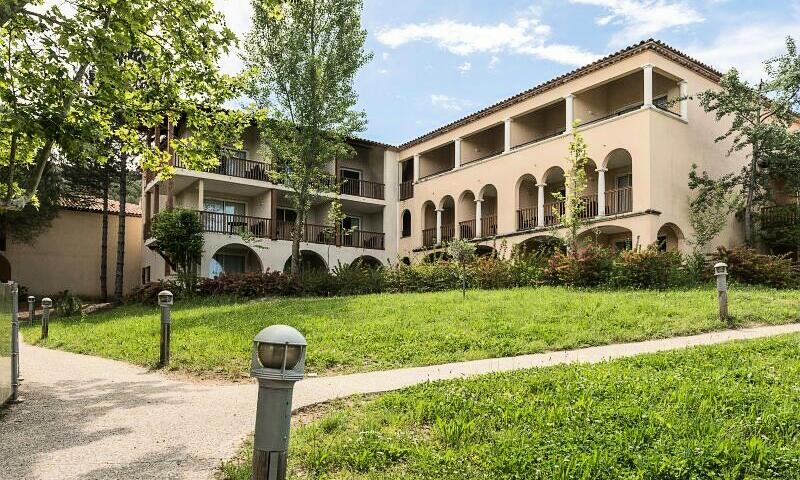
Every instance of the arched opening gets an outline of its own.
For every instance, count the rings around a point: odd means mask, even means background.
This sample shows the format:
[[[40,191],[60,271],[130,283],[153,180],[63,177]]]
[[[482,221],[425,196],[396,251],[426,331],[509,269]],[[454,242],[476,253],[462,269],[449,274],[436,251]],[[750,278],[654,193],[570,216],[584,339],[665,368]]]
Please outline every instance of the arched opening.
[[[585,167],[586,187],[581,196],[583,201],[583,210],[580,218],[588,219],[599,216],[599,205],[598,203],[599,193],[598,189],[599,185],[599,178],[598,167],[592,159],[589,159]]]
[[[0,282],[7,282],[11,281],[11,266],[9,261],[2,255],[0,255]]]
[[[612,225],[610,226],[603,226],[590,229],[580,234],[577,240],[579,245],[584,246],[591,243],[616,251],[631,250],[634,246],[633,244],[632,231],[626,228]]]
[[[468,240],[476,237],[476,208],[475,195],[470,191],[464,191],[459,199],[458,212],[459,238]]]
[[[666,223],[657,231],[657,245],[660,250],[673,252],[682,250],[684,246],[684,236],[680,228],[676,225],[672,223]]]
[[[497,236],[498,195],[496,187],[490,184],[483,187],[480,192],[478,198],[481,202],[480,223],[481,221],[480,236],[482,237]]]
[[[475,250],[475,255],[478,257],[491,257],[496,255],[497,251],[493,247],[486,245],[478,245]]]
[[[550,167],[543,177],[543,182],[545,183],[544,208],[544,219],[543,224],[546,226],[552,226],[560,223],[559,216],[565,215],[565,205],[564,201],[557,198],[560,194],[562,198],[566,195],[565,176],[564,170],[560,167]]]
[[[352,263],[352,265],[360,266],[366,268],[382,268],[383,265],[380,260],[372,256],[365,255],[355,259]]]
[[[433,263],[449,261],[451,258],[446,252],[442,251],[438,251],[429,254],[423,258],[423,263]]]
[[[401,235],[403,238],[411,236],[412,227],[411,218],[411,212],[407,209],[403,211],[401,218],[402,223],[401,228]]]
[[[533,255],[552,256],[556,251],[566,252],[566,248],[563,241],[559,238],[551,235],[542,235],[538,236],[532,237],[527,240],[516,245],[516,252],[522,256]]]
[[[633,180],[632,173],[632,158],[629,152],[624,149],[617,149],[608,154],[604,162],[605,174],[605,203],[606,215],[614,215],[633,211],[632,198],[632,184]]]
[[[440,207],[442,217],[441,226],[441,242],[444,243],[449,241],[455,238],[455,202],[452,197],[448,195],[443,198],[440,203]]]
[[[309,250],[302,250],[300,258],[300,270],[301,274],[312,272],[324,272],[328,270],[325,260],[317,253]],[[284,273],[291,273],[292,258],[290,256],[285,263],[283,269]]]
[[[262,265],[260,259],[253,249],[245,245],[239,244],[229,244],[217,250],[210,260],[209,265],[209,276],[215,278],[223,274],[230,275],[257,272],[263,271]]]
[[[422,212],[421,212],[423,221],[422,238],[422,243],[424,247],[430,247],[436,245],[436,216],[437,216],[435,204],[431,201],[426,201],[422,207]]]
[[[538,204],[538,189],[536,180],[533,175],[527,174],[519,179],[517,183],[517,230],[520,231],[534,228],[537,226]]]

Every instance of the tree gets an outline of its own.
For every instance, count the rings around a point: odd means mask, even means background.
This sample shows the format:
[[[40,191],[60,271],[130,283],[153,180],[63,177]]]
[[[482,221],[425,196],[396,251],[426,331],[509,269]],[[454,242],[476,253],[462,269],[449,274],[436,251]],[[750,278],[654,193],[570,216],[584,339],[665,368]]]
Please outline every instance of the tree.
[[[689,183],[690,189],[698,191],[697,197],[689,199],[689,222],[694,232],[694,245],[695,253],[699,254],[726,226],[731,214],[741,208],[741,199],[732,189],[732,175],[725,176],[718,180],[710,179],[706,173],[698,176],[696,164],[692,169],[689,175]]]
[[[459,268],[460,281],[462,288],[462,296],[466,298],[467,280],[466,268],[468,264],[473,261],[475,257],[476,247],[474,243],[461,239],[452,239],[447,246],[447,254],[455,261]]]
[[[347,138],[365,128],[365,114],[354,109],[357,99],[353,84],[357,71],[372,58],[363,51],[367,33],[360,24],[361,0],[253,0],[254,13],[253,28],[245,43],[245,59],[252,72],[249,91],[257,106],[270,112],[270,120],[261,123],[263,149],[275,165],[280,166],[283,183],[291,189],[290,198],[298,213],[293,232],[292,257],[292,275],[300,275],[300,247],[304,226],[313,198],[321,192],[333,192],[336,186],[330,181],[328,167],[337,158],[353,156],[352,148],[345,142]]]
[[[796,120],[796,113],[800,104],[800,60],[794,40],[787,37],[785,54],[765,62],[767,76],[754,85],[741,78],[737,69],[730,70],[720,79],[720,88],[706,91],[699,94],[700,103],[706,112],[714,112],[717,121],[730,121],[730,127],[714,141],[730,141],[729,157],[733,152],[745,152],[749,162],[730,178],[743,197],[744,209],[745,238],[748,245],[754,244],[754,210],[769,198],[770,179],[784,175],[786,171],[800,172],[800,162],[800,133],[788,130]],[[800,186],[800,180],[794,176],[794,186]]]
[[[238,95],[237,82],[219,72],[217,62],[236,39],[209,0],[185,0],[179,3],[160,0],[128,0],[122,3],[97,0],[71,0],[64,11],[59,1],[43,8],[28,9],[29,2],[12,1],[0,9],[0,142],[9,143],[9,155],[0,158],[0,164],[18,170],[21,165],[28,176],[24,181],[13,175],[6,179],[5,190],[15,193],[0,200],[0,209],[18,209],[33,201],[46,165],[52,160],[54,152],[74,153],[103,162],[106,157],[104,146],[108,138],[114,137],[123,143],[129,154],[141,157],[143,167],[168,176],[171,172],[169,161],[172,152],[159,151],[140,139],[140,127],[155,127],[167,117],[175,121],[180,117],[194,135],[192,139],[175,140],[172,147],[187,168],[201,169],[218,164],[217,149],[241,130],[241,113],[221,110],[222,103]],[[33,151],[31,156],[18,154],[22,151]]]
[[[185,288],[192,290],[196,284],[196,267],[202,257],[204,241],[203,236],[203,226],[196,212],[186,209],[178,208],[161,212],[152,220],[152,236],[160,251],[167,261],[177,272],[179,281]]]
[[[565,202],[565,212],[563,216],[559,211],[553,212],[567,232],[566,242],[569,249],[574,252],[577,248],[577,236],[584,223],[583,216],[586,206],[583,194],[587,186],[587,180],[586,169],[589,161],[587,145],[581,134],[577,132],[578,121],[573,124],[573,138],[568,147],[568,155],[566,159],[568,167],[565,176],[566,196],[556,192],[554,196],[557,200]]]

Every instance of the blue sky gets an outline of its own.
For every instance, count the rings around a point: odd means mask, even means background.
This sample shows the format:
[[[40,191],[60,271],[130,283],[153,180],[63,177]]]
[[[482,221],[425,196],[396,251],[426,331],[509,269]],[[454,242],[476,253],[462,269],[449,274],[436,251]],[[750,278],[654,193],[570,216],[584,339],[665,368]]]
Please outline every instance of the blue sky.
[[[762,76],[762,60],[782,52],[787,34],[800,41],[800,0],[391,0],[365,0],[363,23],[369,34],[366,48],[375,53],[375,59],[361,71],[356,82],[360,108],[367,112],[369,124],[362,137],[394,144],[401,143],[626,46],[651,37],[659,39],[721,70],[736,66],[751,80]],[[229,24],[239,35],[249,28],[249,0],[216,0],[218,8],[225,13]],[[234,55],[224,61],[223,68],[234,73],[241,65]]]

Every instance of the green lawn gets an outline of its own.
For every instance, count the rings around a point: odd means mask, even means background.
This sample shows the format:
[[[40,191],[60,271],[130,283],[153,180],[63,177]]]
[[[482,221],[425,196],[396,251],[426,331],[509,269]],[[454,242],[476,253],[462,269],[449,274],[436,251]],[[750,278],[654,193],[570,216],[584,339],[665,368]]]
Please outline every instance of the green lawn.
[[[483,376],[475,379],[431,383],[376,397],[355,399],[331,405],[328,414],[292,431],[290,458],[291,479],[528,479],[800,479],[800,334],[640,357],[593,365],[557,367]],[[229,479],[249,479],[251,451],[245,450],[238,459],[223,466],[223,476]]]
[[[291,324],[306,335],[309,343],[308,363],[309,371],[327,375],[487,358],[695,333],[726,328],[716,317],[716,292],[708,288],[678,291],[586,291],[557,288],[530,288],[513,290],[471,291],[463,301],[459,291],[421,294],[392,294],[330,298],[279,299],[259,302],[222,303],[218,300],[204,300],[176,305],[173,313],[172,368],[198,375],[237,378],[246,377],[252,338],[262,328],[275,323]],[[118,359],[151,367],[158,359],[159,316],[156,307],[129,306],[84,317],[52,321],[49,340],[39,341],[39,327],[24,327],[25,340],[45,346]],[[730,292],[731,312],[738,326],[797,322],[800,308],[799,292],[737,287]]]

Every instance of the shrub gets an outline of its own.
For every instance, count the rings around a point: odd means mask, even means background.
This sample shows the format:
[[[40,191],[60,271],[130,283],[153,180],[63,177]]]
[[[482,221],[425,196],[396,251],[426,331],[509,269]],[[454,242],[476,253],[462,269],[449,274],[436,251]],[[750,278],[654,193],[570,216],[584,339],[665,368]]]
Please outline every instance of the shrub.
[[[714,257],[714,261],[721,261],[728,264],[729,279],[745,284],[770,286],[776,288],[790,288],[800,286],[800,266],[794,263],[788,255],[773,255],[761,254],[750,248],[741,247],[730,250],[720,246]]]
[[[655,246],[651,246],[644,250],[624,251],[618,254],[613,263],[613,271],[611,281],[611,286],[645,289],[665,289],[673,287],[684,286],[690,283],[688,274],[683,265],[683,258],[679,252],[663,252]]]
[[[607,284],[612,271],[614,254],[609,250],[594,243],[567,253],[557,252],[549,259],[542,273],[544,281],[549,284],[579,287],[594,287]]]
[[[151,282],[143,285],[131,293],[128,297],[128,302],[133,302],[151,305],[157,305],[158,301],[158,293],[164,290],[167,290],[173,293],[175,300],[183,295],[183,288],[175,282],[168,280],[160,280],[162,281]]]
[[[82,303],[79,297],[69,292],[69,290],[65,290],[60,292],[53,298],[54,310],[58,316],[71,316],[81,313]]]
[[[296,295],[301,292],[300,284],[290,276],[277,271],[268,271],[262,273],[258,272],[239,274],[223,274],[215,278],[208,278],[200,281],[197,288],[197,293],[203,296],[216,295],[223,295],[241,298],[254,298],[272,296],[285,296]]]

